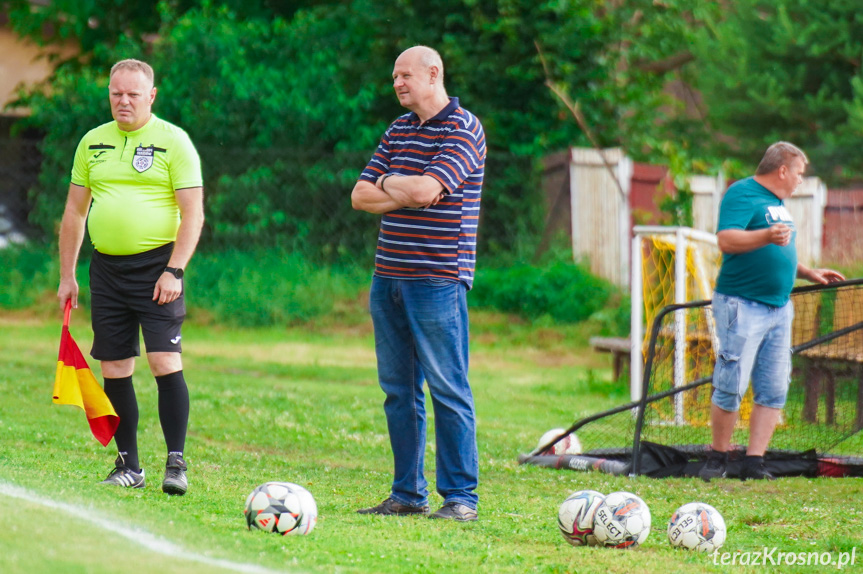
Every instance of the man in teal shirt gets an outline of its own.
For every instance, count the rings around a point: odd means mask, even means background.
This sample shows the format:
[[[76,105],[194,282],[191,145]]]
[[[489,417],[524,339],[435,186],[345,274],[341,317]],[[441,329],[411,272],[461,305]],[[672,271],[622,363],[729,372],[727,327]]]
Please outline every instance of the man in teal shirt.
[[[754,403],[750,419],[750,437],[740,476],[742,480],[775,478],[764,468],[763,457],[784,406],[790,381],[792,308],[790,295],[796,277],[823,284],[845,279],[840,273],[827,269],[811,269],[798,262],[795,243],[796,229],[790,213],[784,203],[801,184],[808,160],[804,152],[788,142],[777,142],[769,147],[757,168],[755,176],[737,182],[730,187],[721,203],[717,235],[718,244],[723,256],[713,300],[713,310],[719,344],[714,372],[711,417],[713,441],[708,461],[699,474],[705,481],[725,476],[731,439],[742,398],[746,391],[751,377]]]

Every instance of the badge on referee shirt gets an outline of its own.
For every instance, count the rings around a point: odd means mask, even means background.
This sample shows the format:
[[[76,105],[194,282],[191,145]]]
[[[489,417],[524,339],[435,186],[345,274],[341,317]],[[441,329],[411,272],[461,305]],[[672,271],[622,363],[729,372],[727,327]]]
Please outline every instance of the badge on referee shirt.
[[[140,146],[136,147],[135,154],[132,161],[132,166],[140,173],[144,172],[153,165],[154,153],[154,146],[146,147]]]

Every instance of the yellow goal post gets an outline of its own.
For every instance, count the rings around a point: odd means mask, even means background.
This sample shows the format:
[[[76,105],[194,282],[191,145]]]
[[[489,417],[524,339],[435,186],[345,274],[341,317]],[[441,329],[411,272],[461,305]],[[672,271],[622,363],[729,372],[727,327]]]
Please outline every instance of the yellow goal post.
[[[634,226],[633,231],[631,269],[631,294],[630,377],[631,399],[636,402],[641,396],[644,361],[653,319],[666,305],[711,299],[716,277],[721,261],[721,254],[714,234],[686,227],[656,226]],[[675,311],[673,324],[664,335],[673,351],[672,386],[678,387],[689,383],[687,371],[692,362],[687,353],[698,352],[691,343],[694,337],[699,337],[711,353],[717,345],[711,307],[707,306],[699,317],[684,310]],[[683,397],[678,393],[678,403],[675,407],[674,420],[676,424],[684,424]]]

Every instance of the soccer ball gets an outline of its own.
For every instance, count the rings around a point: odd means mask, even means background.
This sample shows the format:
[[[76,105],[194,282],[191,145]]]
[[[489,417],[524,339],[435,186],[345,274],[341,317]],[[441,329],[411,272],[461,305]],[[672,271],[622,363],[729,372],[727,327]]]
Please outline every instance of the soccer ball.
[[[546,450],[539,453],[542,455],[562,455],[566,454],[575,455],[582,453],[581,443],[575,433],[571,433]],[[558,436],[564,433],[565,429],[552,429],[543,434],[538,443],[537,448],[541,447]]]
[[[581,490],[572,493],[560,506],[558,514],[558,525],[563,538],[573,546],[597,546],[598,542],[593,532],[594,524],[594,517],[597,509],[603,501],[604,497],[602,493],[592,490]]]
[[[649,535],[651,523],[651,516],[649,508],[641,498],[629,492],[621,491],[608,494],[596,511],[594,523],[594,534],[601,545],[617,548],[633,548],[643,543]]]
[[[716,509],[708,504],[697,502],[691,502],[683,505],[676,510],[669,521],[667,533],[669,541],[672,546],[708,553],[712,553],[720,548],[725,542],[727,530],[724,519]]]
[[[311,532],[315,526],[317,519],[317,509],[315,501],[310,492],[297,484],[286,482],[267,482],[255,488],[246,499],[244,513],[247,525],[250,530],[254,528],[283,535],[305,535]]]

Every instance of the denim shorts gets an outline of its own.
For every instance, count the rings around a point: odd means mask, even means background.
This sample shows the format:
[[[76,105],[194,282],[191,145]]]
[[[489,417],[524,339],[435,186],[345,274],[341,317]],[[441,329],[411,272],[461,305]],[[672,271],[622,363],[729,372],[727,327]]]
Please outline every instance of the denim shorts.
[[[790,382],[791,362],[791,328],[793,316],[793,307],[790,301],[781,307],[774,307],[743,298],[714,293],[713,310],[719,344],[713,379],[713,404],[726,411],[737,412],[751,377],[754,403],[765,407],[780,409],[784,407]]]

